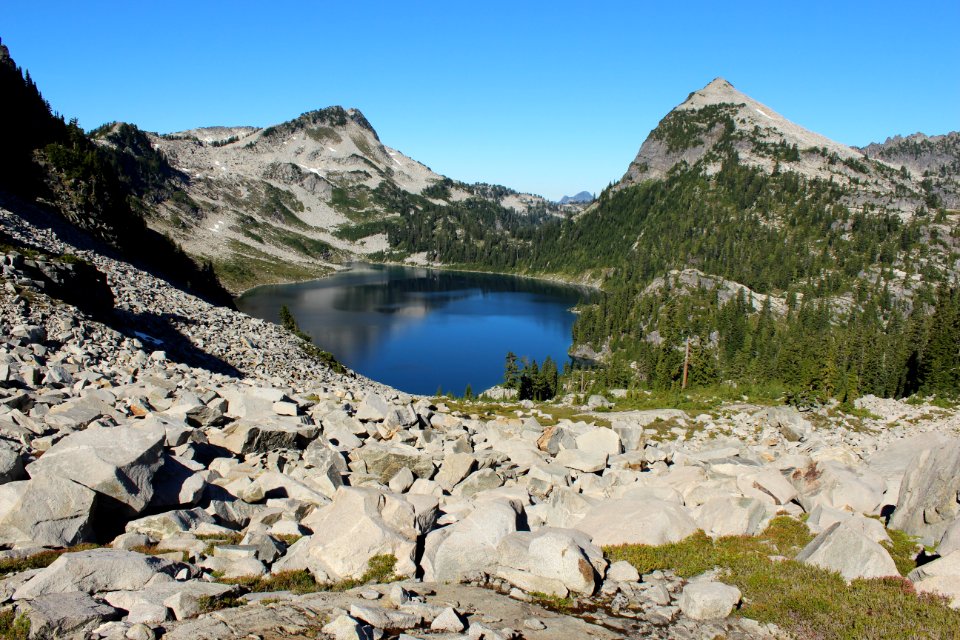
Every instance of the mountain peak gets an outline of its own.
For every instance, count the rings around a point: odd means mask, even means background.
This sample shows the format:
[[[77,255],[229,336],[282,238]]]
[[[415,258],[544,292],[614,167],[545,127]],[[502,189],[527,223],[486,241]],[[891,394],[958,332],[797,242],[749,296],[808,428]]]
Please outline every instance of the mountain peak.
[[[703,91],[714,90],[723,90],[734,89],[733,85],[728,81],[724,78],[718,76],[709,83],[704,87]]]
[[[856,174],[863,155],[857,151],[797,125],[765,105],[739,91],[726,79],[718,76],[704,87],[689,94],[686,100],[665,116],[643,144],[637,156],[620,183],[622,187],[651,179],[662,179],[677,165],[692,166],[699,164],[709,174],[719,170],[722,162],[711,151],[723,140],[723,148],[734,150],[738,163],[758,167],[769,173],[783,169],[826,180],[839,171],[848,175],[839,178],[844,183]],[[842,166],[843,161],[851,162],[851,166]],[[839,160],[841,169],[836,169]]]
[[[678,108],[687,109],[699,109],[709,105],[724,104],[745,104],[754,102],[751,98],[739,91],[728,81],[721,77],[717,77],[701,89],[690,93],[687,98]]]

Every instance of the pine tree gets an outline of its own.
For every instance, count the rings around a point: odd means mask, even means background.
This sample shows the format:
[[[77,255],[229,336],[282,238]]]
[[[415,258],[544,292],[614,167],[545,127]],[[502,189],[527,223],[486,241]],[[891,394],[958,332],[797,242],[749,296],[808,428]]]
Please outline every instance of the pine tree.
[[[508,389],[519,389],[519,377],[520,379],[517,357],[512,351],[507,353],[505,360],[504,379],[503,386]]]

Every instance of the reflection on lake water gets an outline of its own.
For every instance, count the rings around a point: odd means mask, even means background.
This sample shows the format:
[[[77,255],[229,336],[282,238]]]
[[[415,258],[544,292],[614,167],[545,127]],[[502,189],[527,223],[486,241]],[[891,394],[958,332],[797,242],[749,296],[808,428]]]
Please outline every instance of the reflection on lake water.
[[[469,382],[477,393],[502,380],[504,357],[508,351],[540,361],[549,355],[561,365],[566,362],[574,316],[569,309],[588,296],[589,292],[573,287],[517,277],[392,266],[357,264],[353,268],[325,279],[297,284],[263,286],[246,293],[237,300],[238,308],[250,315],[277,323],[279,307],[287,305],[303,330],[313,336],[315,342],[353,369],[373,379],[411,393],[432,394],[440,387],[461,394]]]

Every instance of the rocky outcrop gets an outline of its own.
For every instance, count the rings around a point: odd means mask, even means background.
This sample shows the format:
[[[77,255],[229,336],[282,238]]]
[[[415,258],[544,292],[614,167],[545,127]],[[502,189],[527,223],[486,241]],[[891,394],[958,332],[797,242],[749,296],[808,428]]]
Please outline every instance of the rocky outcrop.
[[[911,214],[925,206],[924,191],[936,193],[942,202],[956,203],[960,189],[956,181],[957,133],[898,145],[872,146],[865,149],[851,148],[795,124],[773,110],[739,91],[725,79],[717,78],[696,91],[663,118],[642,144],[635,158],[615,188],[620,189],[651,180],[662,180],[673,173],[691,168],[713,174],[720,170],[720,149],[732,149],[741,165],[758,168],[767,173],[790,171],[806,177],[850,186],[847,204],[859,207],[865,202]],[[944,169],[947,179],[942,179],[934,172],[936,184],[921,185],[924,174],[917,162]],[[871,189],[859,187],[866,175],[870,180]],[[916,162],[906,162],[903,158],[909,154],[917,156]]]
[[[700,530],[713,537],[758,534],[777,514],[808,515],[808,527],[819,536],[801,553],[801,560],[853,577],[893,575],[883,525],[867,515],[923,513],[924,527],[934,512],[944,520],[938,539],[945,557],[912,577],[922,588],[947,594],[954,584],[949,509],[949,446],[939,446],[921,462],[902,462],[903,452],[921,453],[940,441],[923,430],[960,428],[955,416],[929,422],[923,409],[898,402],[896,420],[877,420],[870,429],[848,429],[824,409],[815,422],[794,411],[741,404],[698,416],[675,410],[599,413],[612,427],[550,416],[551,405],[527,405],[520,414],[481,418],[384,387],[352,373],[338,374],[296,349],[296,340],[278,327],[205,303],[121,262],[91,252],[83,255],[108,277],[122,321],[148,318],[146,325],[116,327],[37,291],[28,302],[13,279],[0,303],[0,555],[12,559],[86,542],[108,546],[65,553],[45,569],[21,572],[0,582],[0,597],[43,633],[71,637],[230,638],[274,628],[305,629],[321,615],[332,636],[377,637],[384,630],[510,638],[519,627],[528,638],[724,635],[766,638],[776,630],[729,615],[741,595],[705,576],[688,582],[664,570],[642,575],[623,561],[608,567],[604,546],[676,543]],[[395,587],[367,585],[344,594],[256,594],[218,580],[299,580],[348,585],[372,576],[407,579]],[[0,215],[9,233],[53,252],[84,251],[22,220]],[[542,611],[527,602],[535,592],[576,599],[602,626]],[[203,611],[228,604],[245,604],[211,614]],[[940,465],[939,480],[922,465]],[[939,495],[938,502],[925,503],[922,492]]]
[[[896,508],[891,519],[891,526],[921,538],[926,544],[933,544],[939,541],[950,524],[960,516],[960,439],[954,439],[948,443],[919,452],[906,467],[900,489]]]

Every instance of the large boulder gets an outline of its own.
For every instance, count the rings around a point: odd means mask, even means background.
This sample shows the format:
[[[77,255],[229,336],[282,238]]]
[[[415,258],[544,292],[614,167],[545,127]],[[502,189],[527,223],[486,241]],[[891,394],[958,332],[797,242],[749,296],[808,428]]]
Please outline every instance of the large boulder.
[[[128,533],[137,533],[147,535],[154,538],[159,539],[179,533],[198,530],[204,525],[215,525],[216,523],[213,517],[201,508],[195,508],[187,510],[174,510],[148,516],[127,522],[124,529]]]
[[[950,443],[950,437],[938,432],[928,432],[896,440],[879,449],[867,458],[866,461],[870,468],[886,479],[895,481],[898,485],[911,462],[918,455],[924,451],[940,447]]]
[[[11,545],[19,544],[64,547],[94,540],[93,515],[97,494],[83,485],[58,477],[50,477],[26,481],[11,482],[0,487],[0,510],[0,543]]]
[[[170,581],[182,565],[162,558],[119,549],[99,548],[90,550],[64,554],[51,564],[18,588],[13,595],[14,600],[29,599],[53,593],[83,592],[89,594],[108,591],[143,589],[150,582]]]
[[[30,624],[30,638],[84,638],[91,637],[92,632],[106,622],[121,617],[121,612],[109,605],[96,600],[86,593],[76,592],[47,594],[28,601],[22,601],[17,605],[16,614],[26,616]]]
[[[575,470],[587,473],[593,473],[601,471],[606,467],[608,458],[606,453],[595,451],[575,449],[563,449],[558,454],[555,459],[556,464]]]
[[[807,420],[794,407],[780,406],[769,408],[763,417],[768,425],[779,430],[784,439],[791,442],[804,441],[813,431],[812,424]]]
[[[853,511],[868,514],[877,513],[882,504],[887,481],[868,468],[856,468],[831,460],[821,460],[801,469],[795,469],[789,478],[799,493],[798,501],[808,513],[819,504],[836,509]]]
[[[497,575],[523,590],[565,596],[570,592],[590,595],[594,592],[607,564],[600,549],[591,543],[587,535],[579,531],[568,529],[543,528],[533,532],[515,532],[504,537],[497,546],[498,560]]]
[[[896,565],[886,549],[863,533],[849,526],[842,520],[834,524],[822,532],[797,555],[795,560],[840,573],[848,581],[858,578],[873,578],[899,575]]]
[[[775,513],[775,509],[754,498],[729,496],[730,497],[716,497],[709,500],[696,510],[696,524],[710,537],[748,535],[754,535],[766,528]]]
[[[576,437],[577,449],[597,454],[614,455],[620,454],[623,450],[620,436],[614,430],[607,428],[595,428]]]
[[[449,453],[444,458],[440,466],[440,469],[435,478],[435,480],[445,491],[450,492],[455,486],[466,478],[477,467],[477,461],[475,455],[468,453]]]
[[[332,503],[313,512],[301,522],[315,534],[298,542],[280,562],[281,569],[306,568],[321,580],[336,580],[361,577],[368,569],[368,562],[371,557],[379,555],[394,555],[397,559],[395,574],[407,576],[414,576],[417,538],[419,534],[418,515],[414,506],[400,496],[368,488],[341,487],[336,493]]]
[[[435,530],[427,535],[421,564],[424,571],[424,579],[428,581],[457,581],[473,572],[489,570],[496,566],[498,556],[497,547],[506,536],[517,531],[522,508],[519,503],[512,501],[491,500],[480,502],[469,515],[455,524]]]
[[[218,389],[219,394],[228,401],[228,412],[231,416],[242,418],[270,417],[274,415],[273,407],[274,403],[289,400],[285,390],[268,387],[245,387],[241,385],[236,387],[224,386]]]
[[[797,492],[794,486],[777,470],[766,468],[745,473],[737,477],[737,485],[745,494],[757,497],[769,496],[769,500],[778,505],[784,505],[794,500],[797,496]]]
[[[24,468],[24,463],[19,451],[11,444],[5,440],[0,440],[0,484],[25,479],[27,475]]]
[[[937,547],[937,552],[941,555],[947,555],[956,551],[960,551],[960,518],[957,518],[948,526]]]
[[[285,449],[302,450],[320,434],[320,428],[315,425],[304,424],[297,418],[284,418],[277,416],[255,420],[247,419],[236,422],[220,431],[212,431],[209,436],[211,443],[225,448],[236,454],[260,453]]]
[[[649,498],[634,499],[630,498],[604,501],[592,508],[583,519],[572,526],[590,535],[595,545],[602,546],[634,544],[657,545],[680,541],[697,531],[697,524],[684,507],[675,503]]]
[[[106,497],[122,510],[134,513],[141,513],[150,502],[154,492],[152,483],[155,472],[159,469],[166,435],[163,426],[155,423],[150,425],[92,428],[66,436],[52,447],[39,459],[28,466],[27,471],[35,479],[59,478],[72,480]]]
[[[741,593],[737,587],[717,582],[704,581],[702,582],[693,582],[685,586],[678,602],[681,611],[689,618],[700,621],[712,620],[726,618],[741,599]]]
[[[907,467],[901,484],[897,505],[890,522],[890,527],[918,537],[926,544],[934,544],[940,540],[948,527],[960,514],[960,439],[953,438],[950,442],[935,448],[925,450],[916,455]]]
[[[910,572],[908,577],[913,583],[918,592],[934,593],[950,599],[950,606],[955,609],[960,609],[960,551],[955,551],[919,567]]]
[[[398,443],[385,443],[371,442],[351,453],[351,458],[364,461],[367,473],[377,478],[385,485],[402,468],[408,468],[419,478],[430,479],[434,472],[435,468],[431,457],[412,446]]]

